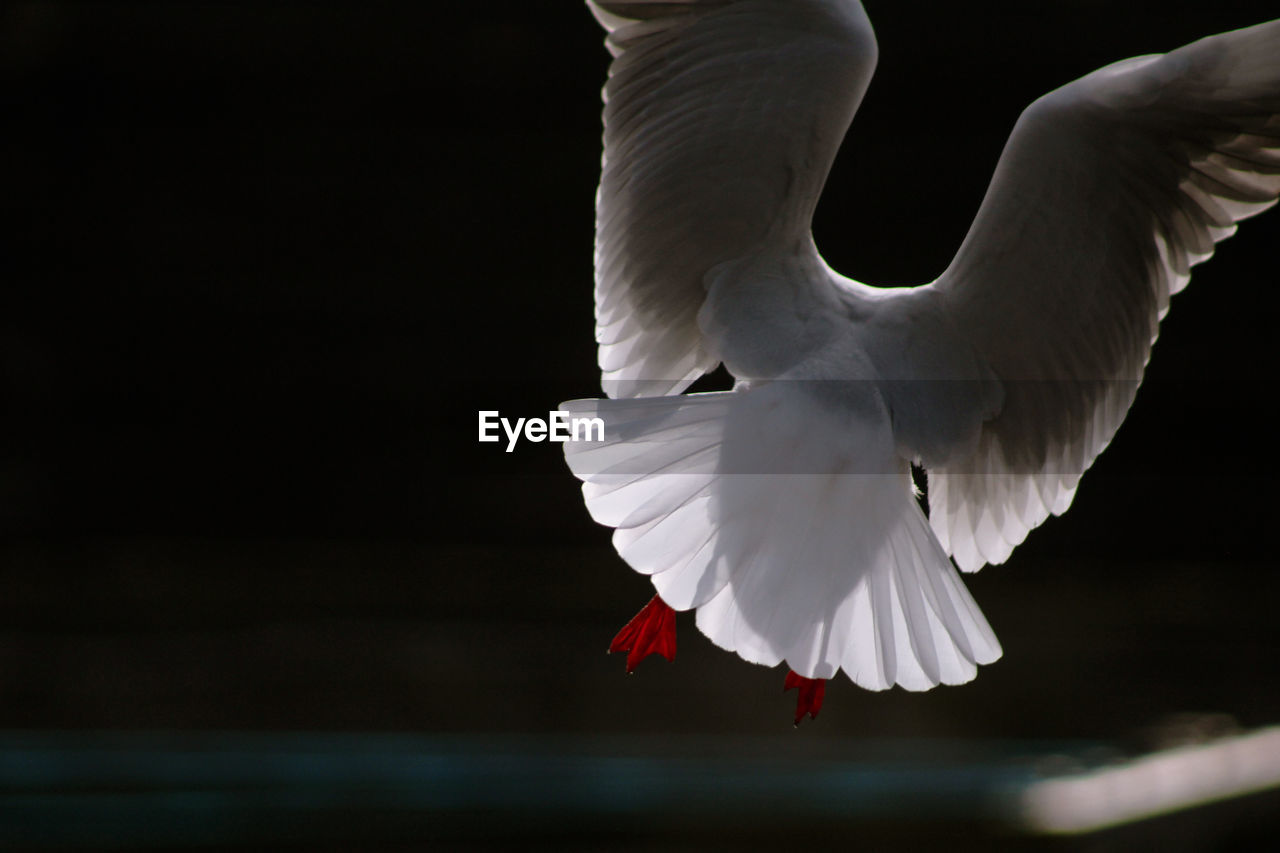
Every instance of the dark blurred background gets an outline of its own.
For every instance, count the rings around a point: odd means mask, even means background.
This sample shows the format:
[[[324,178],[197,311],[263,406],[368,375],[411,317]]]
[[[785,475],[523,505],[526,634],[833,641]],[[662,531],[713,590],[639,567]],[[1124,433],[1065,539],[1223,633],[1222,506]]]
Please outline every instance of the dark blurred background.
[[[1175,715],[1210,713],[1244,728],[1280,721],[1274,472],[1273,294],[1279,281],[1280,213],[1245,223],[1174,301],[1137,402],[1116,440],[1085,478],[1070,513],[1037,530],[1007,565],[986,569],[969,583],[1007,651],[971,685],[921,694],[864,692],[843,679],[832,682],[821,718],[793,733],[782,677],[712,648],[685,617],[677,663],[647,662],[632,680],[600,652],[651,592],[610,550],[608,531],[591,523],[556,445],[476,443],[477,409],[540,417],[562,400],[599,394],[592,329],[592,203],[599,165],[599,93],[608,60],[597,25],[579,1],[515,3],[7,3],[0,13],[0,198],[9,215],[0,260],[0,729],[47,731],[372,731],[486,737],[751,737],[774,757],[820,754],[870,739],[1089,741],[1135,751],[1154,745]],[[817,244],[835,269],[871,284],[919,283],[938,276],[963,238],[1013,121],[1033,98],[1099,66],[1275,16],[1273,2],[1104,2],[912,4],[867,0],[881,50],[877,74],[833,172],[815,224]],[[1262,838],[1261,818],[1212,840]]]

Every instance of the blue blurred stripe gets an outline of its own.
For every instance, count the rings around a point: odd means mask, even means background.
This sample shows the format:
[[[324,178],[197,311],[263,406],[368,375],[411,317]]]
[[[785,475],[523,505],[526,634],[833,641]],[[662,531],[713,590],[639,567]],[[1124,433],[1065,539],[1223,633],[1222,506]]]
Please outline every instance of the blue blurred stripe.
[[[401,839],[428,838],[439,832],[480,836],[546,822],[636,819],[659,815],[665,820],[716,821],[725,819],[822,820],[1004,820],[1019,791],[1038,777],[1033,766],[1039,756],[1096,752],[1098,744],[909,740],[827,744],[835,757],[824,757],[818,743],[784,739],[737,740],[710,738],[589,738],[565,736],[440,736],[363,733],[238,733],[0,732],[0,846],[139,846],[259,844],[359,838],[368,842],[370,831]]]

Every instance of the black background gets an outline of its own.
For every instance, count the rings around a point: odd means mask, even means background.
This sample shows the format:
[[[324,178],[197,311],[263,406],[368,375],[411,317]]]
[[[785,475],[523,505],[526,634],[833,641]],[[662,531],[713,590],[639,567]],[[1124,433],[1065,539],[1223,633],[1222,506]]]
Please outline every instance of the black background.
[[[11,215],[0,254],[4,432],[0,453],[0,726],[64,728],[342,728],[444,731],[788,731],[790,699],[776,695],[783,678],[716,650],[682,620],[681,661],[623,683],[620,662],[599,654],[613,630],[647,599],[647,585],[610,552],[607,531],[591,523],[555,445],[478,444],[476,411],[540,417],[562,400],[598,394],[591,305],[593,196],[599,165],[599,92],[608,62],[598,27],[580,2],[519,3],[12,3],[0,15],[0,197]],[[965,688],[873,695],[834,681],[813,736],[921,735],[1133,738],[1171,712],[1221,711],[1250,726],[1280,719],[1275,668],[1274,290],[1280,282],[1280,213],[1246,222],[1173,302],[1136,405],[1112,446],[1084,479],[1071,512],[1036,531],[1008,564],[975,575],[970,585],[1004,643],[1007,657]],[[814,227],[820,251],[838,271],[875,285],[926,282],[941,273],[964,235],[1014,120],[1035,97],[1101,65],[1274,16],[1270,2],[1107,2],[916,4],[868,0],[880,47],[879,68],[828,184]]]
[[[594,21],[577,2],[474,4],[14,4],[4,15],[5,199],[14,214],[2,325],[10,439],[4,443],[2,532],[11,538],[152,535],[575,540],[590,535],[553,447],[524,445],[513,455],[474,440],[478,408],[531,417],[570,397],[596,394],[590,293],[593,190],[598,171],[598,92],[607,62]],[[1264,3],[1110,5],[1084,2],[1023,6],[997,3],[921,12],[871,3],[882,54],[877,75],[832,176],[814,227],[824,256],[846,274],[878,285],[929,281],[943,269],[964,235],[1013,120],[1036,95],[1118,57],[1156,51],[1264,17]],[[1269,399],[1267,302],[1277,281],[1273,256],[1280,228],[1271,215],[1245,225],[1175,302],[1133,418],[1082,492],[1098,512],[1114,500],[1136,528],[1112,539],[1102,524],[1083,527],[1111,548],[1218,554],[1225,548],[1266,550],[1261,537],[1241,536],[1246,521],[1263,522],[1260,406]],[[1234,494],[1196,496],[1199,477],[1241,476]],[[1090,494],[1110,473],[1143,476],[1149,483]]]

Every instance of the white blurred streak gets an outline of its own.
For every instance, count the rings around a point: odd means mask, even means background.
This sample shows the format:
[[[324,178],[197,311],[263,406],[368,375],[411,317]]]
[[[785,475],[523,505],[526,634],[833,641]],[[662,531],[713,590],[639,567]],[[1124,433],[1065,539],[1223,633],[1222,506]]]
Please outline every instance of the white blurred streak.
[[[1023,817],[1030,828],[1047,833],[1082,833],[1280,786],[1280,727],[1274,727],[1209,743],[1164,750],[1114,767],[1103,768],[1075,776],[1045,780],[1029,785],[1022,797]]]

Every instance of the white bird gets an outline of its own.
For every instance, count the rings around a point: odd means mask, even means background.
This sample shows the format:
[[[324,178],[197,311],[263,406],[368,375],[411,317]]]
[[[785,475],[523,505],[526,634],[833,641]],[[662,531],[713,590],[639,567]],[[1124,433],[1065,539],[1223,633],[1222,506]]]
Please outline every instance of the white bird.
[[[1069,507],[1081,475],[1111,440],[1130,406],[1171,297],[1241,220],[1274,204],[1280,191],[1280,20],[1206,38],[1166,54],[1132,58],[1101,68],[1036,100],[1017,121],[969,233],[945,273],[924,286],[879,289],[831,271],[814,247],[809,224],[828,170],[870,80],[878,51],[871,24],[858,0],[588,0],[614,57],[604,91],[604,158],[597,200],[596,333],[606,399],[565,402],[568,415],[604,419],[604,441],[564,444],[593,519],[616,529],[612,542],[629,566],[649,576],[659,596],[615,639],[614,649],[674,655],[674,611],[697,609],[697,627],[715,643],[756,664],[790,666],[787,684],[802,686],[797,715],[816,715],[825,681],[841,669],[863,688],[921,690],[966,682],[1002,651],[957,573],[1004,561],[1033,528]],[[722,362],[737,381],[729,393],[681,394],[697,378]],[[927,470],[928,519],[917,503],[910,467],[913,461]]]

